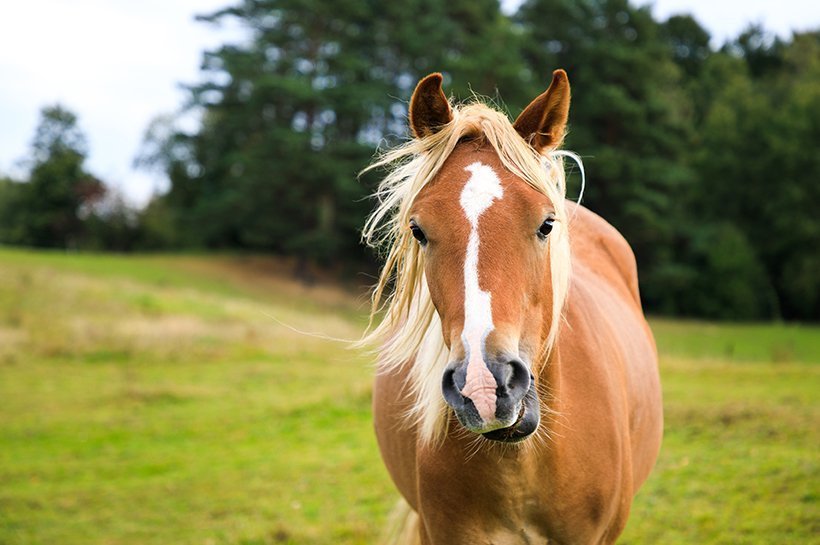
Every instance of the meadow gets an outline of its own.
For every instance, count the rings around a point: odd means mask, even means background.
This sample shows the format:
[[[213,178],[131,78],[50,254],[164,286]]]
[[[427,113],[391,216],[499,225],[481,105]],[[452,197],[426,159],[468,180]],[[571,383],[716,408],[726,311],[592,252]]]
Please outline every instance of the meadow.
[[[357,338],[365,324],[366,298],[353,288],[320,282],[307,286],[293,280],[286,265],[266,258],[227,256],[124,256],[72,254],[0,249],[0,544],[318,544],[373,544],[398,496],[381,464],[371,429],[370,401],[372,365],[368,358],[335,341],[304,335],[282,325],[344,339]],[[639,494],[621,544],[755,544],[820,543],[820,326],[722,324],[652,319],[661,356],[666,416],[665,440],[657,468]]]

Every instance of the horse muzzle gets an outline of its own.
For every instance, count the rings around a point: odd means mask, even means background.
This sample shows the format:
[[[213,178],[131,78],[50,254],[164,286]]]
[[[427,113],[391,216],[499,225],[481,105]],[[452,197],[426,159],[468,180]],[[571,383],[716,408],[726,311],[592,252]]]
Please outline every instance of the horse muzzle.
[[[540,421],[540,406],[533,376],[527,366],[518,359],[507,359],[484,364],[486,368],[477,373],[484,375],[479,380],[475,376],[477,371],[468,369],[467,361],[456,361],[448,365],[443,375],[442,384],[442,391],[445,401],[454,411],[459,422],[468,430],[495,441],[514,442],[524,440],[537,429]]]

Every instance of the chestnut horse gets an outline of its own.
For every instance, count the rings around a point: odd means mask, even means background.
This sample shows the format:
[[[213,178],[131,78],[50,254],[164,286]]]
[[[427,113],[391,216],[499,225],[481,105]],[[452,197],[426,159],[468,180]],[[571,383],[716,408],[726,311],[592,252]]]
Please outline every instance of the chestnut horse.
[[[452,105],[442,91],[440,73],[421,79],[410,101],[411,142],[389,152],[370,167],[389,170],[377,193],[379,204],[365,226],[365,240],[387,249],[386,263],[372,299],[381,319],[365,340],[377,342],[379,357],[373,403],[376,434],[387,470],[407,503],[393,542],[442,545],[513,544],[613,544],[625,526],[633,497],[654,466],[662,436],[662,405],[655,343],[641,308],[634,255],[624,238],[603,219],[580,205],[566,202],[563,158],[572,153],[557,150],[564,137],[571,93],[565,71],[557,70],[547,91],[535,99],[512,124],[504,115],[482,104]]]

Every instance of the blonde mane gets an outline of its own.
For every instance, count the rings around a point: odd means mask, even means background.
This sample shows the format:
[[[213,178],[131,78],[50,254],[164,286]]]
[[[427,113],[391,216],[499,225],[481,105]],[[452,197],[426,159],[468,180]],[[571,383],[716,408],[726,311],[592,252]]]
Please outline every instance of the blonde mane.
[[[563,156],[571,156],[580,166],[580,160],[571,152],[555,151],[542,156],[524,141],[504,114],[477,101],[469,104],[452,106],[453,120],[433,134],[412,140],[383,154],[363,172],[379,169],[389,170],[375,193],[377,206],[364,225],[363,241],[386,254],[385,263],[372,294],[370,324],[358,345],[372,347],[378,356],[379,373],[391,371],[409,364],[409,386],[415,399],[408,415],[409,422],[417,424],[420,441],[429,442],[442,438],[447,429],[448,409],[441,394],[440,379],[447,363],[448,352],[442,336],[440,319],[431,300],[424,274],[424,255],[409,229],[410,209],[420,191],[434,178],[462,138],[480,139],[492,146],[505,168],[548,197],[554,205],[556,222],[549,239],[549,250],[553,296],[552,320],[544,354],[548,355],[556,343],[569,284],[570,270],[570,255],[565,202],[566,189]]]

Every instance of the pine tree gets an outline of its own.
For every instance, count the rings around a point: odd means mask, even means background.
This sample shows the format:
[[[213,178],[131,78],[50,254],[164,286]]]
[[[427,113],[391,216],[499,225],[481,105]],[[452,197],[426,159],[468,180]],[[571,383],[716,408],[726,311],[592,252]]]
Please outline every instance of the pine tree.
[[[525,69],[516,54],[515,34],[494,0],[439,2],[427,0],[388,4],[371,0],[260,0],[244,2],[201,19],[215,24],[228,17],[238,18],[251,32],[248,44],[225,46],[205,56],[206,81],[191,87],[192,102],[204,111],[202,128],[195,134],[168,133],[152,143],[173,184],[166,199],[184,232],[194,233],[199,244],[212,247],[235,246],[272,251],[324,261],[344,255],[361,255],[357,233],[370,206],[368,180],[361,184],[356,175],[369,162],[378,144],[393,144],[406,137],[406,103],[418,78],[432,71],[444,71],[459,96],[466,97],[472,90],[492,95],[499,86],[519,103],[524,100],[518,82]]]
[[[673,60],[670,44],[664,37],[660,25],[652,19],[649,8],[635,8],[625,0],[528,0],[515,17],[526,33],[527,57],[531,71],[541,70],[546,75],[551,69],[560,67],[567,70],[573,90],[567,146],[584,156],[588,178],[585,204],[608,220],[626,236],[636,253],[645,301],[651,309],[673,310],[667,298],[667,286],[679,274],[675,244],[678,219],[685,211],[678,209],[681,196],[691,182],[692,173],[682,155],[688,140],[690,105],[681,85],[681,72]]]

